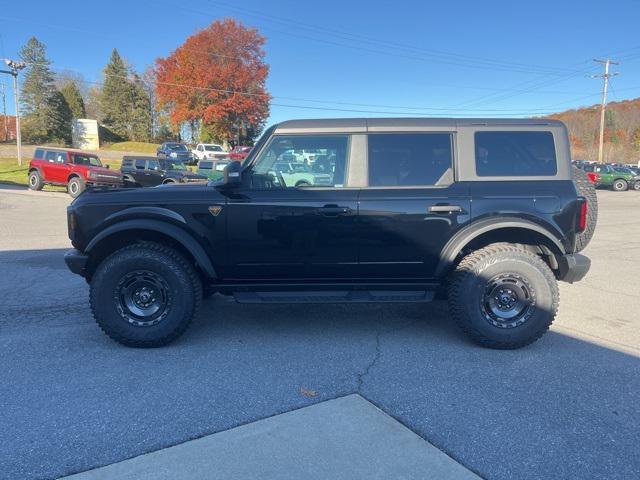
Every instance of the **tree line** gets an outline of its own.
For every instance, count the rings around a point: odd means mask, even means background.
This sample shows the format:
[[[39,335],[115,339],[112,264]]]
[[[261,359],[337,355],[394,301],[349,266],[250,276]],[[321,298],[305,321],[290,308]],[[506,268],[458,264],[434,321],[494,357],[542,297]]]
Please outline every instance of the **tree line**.
[[[635,99],[608,103],[605,113],[604,152],[604,161],[609,162],[636,164],[640,161],[640,98]],[[563,121],[568,127],[573,157],[578,159],[597,160],[600,123],[600,104],[587,107],[574,109],[552,115],[548,117]]]
[[[46,53],[46,46],[34,36],[21,48],[20,57],[27,66],[21,88],[21,104],[23,119],[23,138],[30,143],[48,143],[71,144],[72,121],[81,118],[98,119],[102,141],[160,141],[189,137],[191,141],[250,144],[261,132],[269,113],[270,96],[265,87],[268,71],[263,48],[266,39],[254,29],[247,28],[235,20],[227,19],[215,22],[191,36],[166,58],[160,58],[140,75],[114,48],[103,72],[103,79],[98,82],[88,82],[77,72],[68,71],[54,72]]]

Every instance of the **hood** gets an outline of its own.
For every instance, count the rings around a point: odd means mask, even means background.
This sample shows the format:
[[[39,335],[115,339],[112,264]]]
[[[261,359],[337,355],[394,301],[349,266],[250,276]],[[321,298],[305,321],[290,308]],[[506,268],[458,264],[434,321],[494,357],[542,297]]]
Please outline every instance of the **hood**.
[[[118,177],[120,176],[120,172],[116,170],[114,170],[104,167],[91,166],[87,168],[89,170],[102,175],[114,176]]]

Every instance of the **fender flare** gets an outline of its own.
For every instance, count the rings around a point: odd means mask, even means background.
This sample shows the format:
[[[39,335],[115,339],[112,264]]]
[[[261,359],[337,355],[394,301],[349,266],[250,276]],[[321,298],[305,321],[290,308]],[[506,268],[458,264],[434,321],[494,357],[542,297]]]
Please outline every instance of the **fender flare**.
[[[215,270],[210,259],[204,249],[192,235],[179,227],[161,220],[149,219],[136,219],[134,220],[126,220],[120,221],[106,228],[96,235],[89,243],[85,249],[85,253],[89,254],[99,243],[108,237],[116,233],[131,230],[144,230],[161,233],[170,237],[184,247],[194,258],[196,263],[207,276],[212,279],[217,277]]]
[[[498,218],[493,217],[475,222],[459,231],[446,243],[441,252],[440,256],[440,260],[434,274],[439,277],[445,274],[463,248],[476,238],[488,232],[505,228],[515,228],[532,231],[542,235],[550,241],[558,250],[561,254],[565,254],[566,250],[561,241],[548,229],[534,222],[523,219],[518,219],[506,217]]]

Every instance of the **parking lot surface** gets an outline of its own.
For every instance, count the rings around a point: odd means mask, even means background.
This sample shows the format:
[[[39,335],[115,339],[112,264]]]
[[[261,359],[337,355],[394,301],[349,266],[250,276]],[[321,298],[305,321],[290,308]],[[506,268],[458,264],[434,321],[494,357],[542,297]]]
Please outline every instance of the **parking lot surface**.
[[[534,345],[517,351],[492,351],[472,345],[451,325],[445,304],[411,305],[239,305],[220,295],[207,301],[191,329],[176,344],[156,350],[127,349],[111,341],[95,326],[88,307],[88,290],[84,280],[68,272],[61,257],[67,247],[65,210],[70,198],[64,194],[16,191],[0,186],[0,357],[0,478],[50,478],[83,471],[333,398],[358,393],[478,475],[492,479],[577,478],[639,479],[640,308],[638,304],[638,266],[640,262],[640,194],[599,191],[600,217],[595,237],[585,252],[592,260],[592,270],[584,281],[574,285],[561,284],[560,314],[550,332]]]

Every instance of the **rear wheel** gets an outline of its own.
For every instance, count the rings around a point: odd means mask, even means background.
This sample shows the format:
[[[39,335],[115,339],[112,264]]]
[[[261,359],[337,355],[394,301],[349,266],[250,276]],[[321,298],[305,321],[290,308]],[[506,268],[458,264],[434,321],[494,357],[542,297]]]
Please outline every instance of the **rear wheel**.
[[[466,256],[460,263],[453,274],[449,287],[449,304],[452,316],[461,329],[475,342],[486,347],[500,349],[516,349],[534,342],[546,332],[553,321],[558,308],[559,294],[556,280],[549,266],[537,255],[511,244],[494,244],[476,251]]]
[[[578,195],[585,197],[587,201],[587,224],[585,230],[576,236],[576,252],[582,251],[588,245],[594,234],[598,217],[598,204],[597,193],[593,183],[590,182],[587,174],[583,170],[573,167],[573,174],[574,182]]]
[[[615,191],[624,191],[628,190],[628,183],[623,179],[617,179],[613,182],[612,189]]]
[[[633,189],[636,191],[640,191],[640,180],[638,180],[634,182]]]
[[[69,194],[72,198],[76,198],[86,189],[86,185],[83,179],[79,177],[72,177],[69,181],[67,186],[67,190]]]
[[[95,320],[104,332],[114,340],[122,344],[133,347],[156,347],[168,344],[177,338],[186,330],[199,307],[202,297],[202,287],[201,282],[192,264],[180,253],[168,247],[153,242],[128,246],[117,251],[105,259],[98,267],[92,279],[90,287],[90,303]]]
[[[34,170],[29,173],[28,182],[29,189],[36,191],[41,191],[44,186],[44,182],[40,174],[37,170]]]

